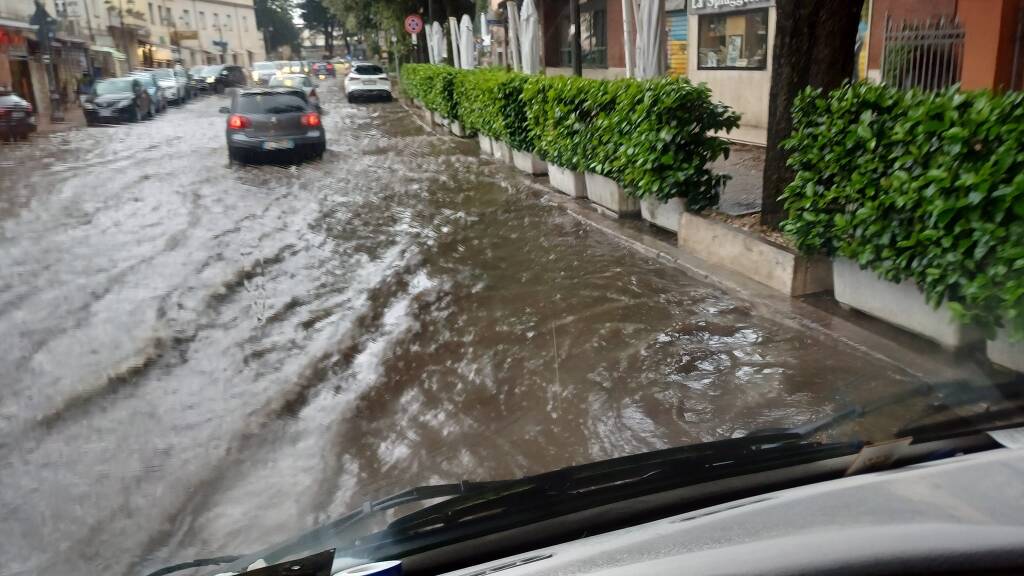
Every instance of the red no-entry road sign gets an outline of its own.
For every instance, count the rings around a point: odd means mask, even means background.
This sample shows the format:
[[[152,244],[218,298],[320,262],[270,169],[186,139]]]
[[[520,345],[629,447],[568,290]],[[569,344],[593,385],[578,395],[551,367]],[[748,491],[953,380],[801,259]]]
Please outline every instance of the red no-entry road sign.
[[[406,32],[413,35],[418,34],[423,28],[423,19],[417,14],[410,14],[405,19],[404,23]]]

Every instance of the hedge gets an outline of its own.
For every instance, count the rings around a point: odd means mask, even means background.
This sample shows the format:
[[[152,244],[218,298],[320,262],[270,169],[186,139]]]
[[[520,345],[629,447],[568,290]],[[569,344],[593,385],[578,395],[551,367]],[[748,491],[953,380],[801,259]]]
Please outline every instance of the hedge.
[[[409,64],[402,67],[403,89],[431,109],[460,121],[465,128],[506,142],[516,149],[533,152],[545,160],[566,168],[600,174],[618,181],[629,194],[639,197],[652,196],[665,200],[676,197],[687,198],[687,209],[697,211],[714,206],[727,176],[714,173],[708,166],[715,160],[728,155],[729,143],[711,133],[730,130],[738,126],[739,116],[728,107],[712,101],[709,88],[678,78],[609,81],[571,77],[530,76],[497,69],[460,70],[439,65]],[[436,98],[439,82],[431,77],[454,75],[453,104],[445,109],[445,98]]]
[[[1024,93],[993,94],[986,92],[941,92],[899,91],[885,86],[862,84],[847,85],[828,94],[808,89],[794,102],[794,133],[784,144],[791,154],[789,164],[797,174],[782,196],[788,215],[782,227],[803,251],[843,255],[890,281],[914,280],[934,307],[946,301],[958,320],[980,326],[991,336],[997,327],[1007,327],[1013,339],[1024,337]]]

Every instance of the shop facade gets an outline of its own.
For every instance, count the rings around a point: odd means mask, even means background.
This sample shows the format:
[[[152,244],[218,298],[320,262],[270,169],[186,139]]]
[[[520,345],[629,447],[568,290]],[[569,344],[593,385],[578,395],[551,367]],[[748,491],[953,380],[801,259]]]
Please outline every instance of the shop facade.
[[[737,140],[763,145],[767,142],[768,106],[770,94],[772,58],[776,20],[775,0],[742,0],[730,2],[721,2],[714,0],[690,0],[687,9],[689,43],[687,76],[696,83],[706,83],[712,91],[714,98],[730,106],[742,115],[741,126],[730,135]]]

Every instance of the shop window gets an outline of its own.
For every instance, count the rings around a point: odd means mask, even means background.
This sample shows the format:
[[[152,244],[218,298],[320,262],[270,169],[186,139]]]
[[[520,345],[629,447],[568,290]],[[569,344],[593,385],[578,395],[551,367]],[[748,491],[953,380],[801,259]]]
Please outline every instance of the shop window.
[[[206,23],[205,12],[201,11],[198,12],[198,16],[199,24],[201,29],[204,30],[206,29]]]
[[[242,15],[241,19],[241,23],[243,32],[248,32],[247,17]]]
[[[762,70],[766,68],[768,53],[768,8],[750,11],[698,16],[698,69],[747,69]]]
[[[154,16],[154,7],[153,3],[149,3],[148,6],[150,23],[156,24],[156,20]]]
[[[581,54],[584,68],[602,68],[607,67],[607,21],[606,0],[580,1]],[[573,67],[570,29],[571,29],[567,6],[559,21],[559,35],[562,40],[560,51],[562,66]]]

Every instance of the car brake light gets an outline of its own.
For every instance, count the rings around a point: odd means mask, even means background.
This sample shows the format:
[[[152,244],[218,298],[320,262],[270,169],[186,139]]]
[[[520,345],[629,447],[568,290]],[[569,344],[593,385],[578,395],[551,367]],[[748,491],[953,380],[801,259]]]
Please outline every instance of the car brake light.
[[[33,112],[33,108],[31,104],[31,103],[26,102],[26,108],[27,106],[26,112],[30,114],[34,113]]]
[[[302,116],[301,123],[305,126],[311,127],[315,127],[320,126],[321,122],[319,114],[315,113],[309,113]]]
[[[334,69],[334,65],[330,63],[327,64],[327,69],[332,70]]]
[[[234,130],[240,130],[246,128],[251,127],[251,121],[248,117],[238,114],[234,114],[229,117],[228,122],[228,128]]]
[[[8,110],[5,108],[0,108],[0,117],[3,117],[7,115],[8,114]]]

